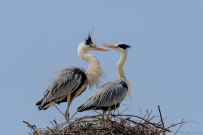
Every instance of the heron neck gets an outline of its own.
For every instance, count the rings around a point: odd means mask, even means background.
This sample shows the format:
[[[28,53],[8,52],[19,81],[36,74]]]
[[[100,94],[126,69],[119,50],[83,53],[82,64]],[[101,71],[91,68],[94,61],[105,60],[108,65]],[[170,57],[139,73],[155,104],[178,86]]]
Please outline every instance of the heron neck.
[[[86,60],[89,64],[88,68],[85,72],[87,76],[89,87],[90,88],[95,85],[98,87],[99,85],[99,83],[104,74],[96,57],[91,54],[87,54],[87,52],[83,51],[79,51],[78,54],[82,60],[83,59],[85,62]]]
[[[123,52],[121,53],[120,54],[120,58],[118,62],[117,63],[117,74],[118,78],[123,78],[126,83],[128,83],[128,81],[123,70],[123,67],[127,58],[127,52]]]

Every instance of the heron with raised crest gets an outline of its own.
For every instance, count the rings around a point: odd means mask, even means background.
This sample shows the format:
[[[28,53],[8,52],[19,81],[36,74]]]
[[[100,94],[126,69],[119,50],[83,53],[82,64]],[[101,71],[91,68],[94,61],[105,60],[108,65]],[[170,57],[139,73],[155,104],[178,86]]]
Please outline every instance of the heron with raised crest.
[[[91,54],[86,53],[89,51],[109,51],[108,49],[96,46],[96,42],[92,39],[90,35],[88,35],[88,37],[85,41],[80,43],[77,50],[79,57],[83,60],[88,62],[89,64],[88,69],[86,70],[80,67],[74,67],[76,66],[65,68],[63,69],[58,72],[56,78],[53,79],[53,80],[48,86],[45,91],[44,96],[41,100],[36,103],[36,106],[37,104],[39,110],[45,110],[51,106],[62,103],[63,102],[67,102],[67,108],[65,113],[65,117],[67,122],[69,121],[69,109],[72,102],[75,98],[79,96],[86,90],[87,86],[90,88],[95,85],[98,86],[104,73],[96,57],[95,57]]]

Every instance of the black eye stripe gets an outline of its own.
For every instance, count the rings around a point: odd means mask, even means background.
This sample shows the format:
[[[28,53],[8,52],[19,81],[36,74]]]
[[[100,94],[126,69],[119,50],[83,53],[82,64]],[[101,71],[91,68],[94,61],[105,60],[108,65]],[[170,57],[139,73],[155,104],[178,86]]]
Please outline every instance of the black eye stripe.
[[[131,46],[124,44],[118,44],[118,48],[119,47],[123,49],[131,48]]]

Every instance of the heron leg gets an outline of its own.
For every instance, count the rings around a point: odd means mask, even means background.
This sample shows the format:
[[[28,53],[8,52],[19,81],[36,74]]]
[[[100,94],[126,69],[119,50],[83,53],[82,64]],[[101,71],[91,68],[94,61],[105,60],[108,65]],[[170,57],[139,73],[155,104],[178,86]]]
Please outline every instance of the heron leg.
[[[65,117],[66,121],[69,122],[69,109],[72,102],[71,97],[71,95],[69,95],[68,94],[67,99],[68,104],[66,105],[68,105],[66,110]]]
[[[109,120],[109,118],[111,111],[111,107],[112,106],[108,107],[108,113],[107,117]]]
[[[100,122],[100,126],[101,128],[105,126],[104,119],[104,115],[106,114],[106,110],[103,110],[102,119]]]
[[[106,110],[103,110],[102,120],[103,119],[104,121],[104,115],[106,114]]]

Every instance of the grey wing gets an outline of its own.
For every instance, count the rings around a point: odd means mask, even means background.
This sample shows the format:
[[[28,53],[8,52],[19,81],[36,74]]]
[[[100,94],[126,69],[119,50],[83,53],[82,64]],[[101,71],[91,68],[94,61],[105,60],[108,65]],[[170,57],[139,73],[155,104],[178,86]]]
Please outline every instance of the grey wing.
[[[87,100],[79,107],[78,108],[78,112],[82,112],[82,111],[95,109],[102,108],[115,105],[123,101],[124,98],[126,97],[128,90],[127,84],[121,79],[118,79],[112,82],[107,83],[102,86]]]
[[[36,104],[39,105],[39,109],[41,109],[46,105],[51,102],[56,101],[54,102],[59,102],[59,100],[61,100],[69,94],[77,90],[79,86],[80,87],[87,82],[87,77],[86,79],[85,71],[83,68],[75,67],[69,67],[71,68],[66,68],[58,72],[58,75],[47,88],[46,91],[45,95],[43,99]]]

